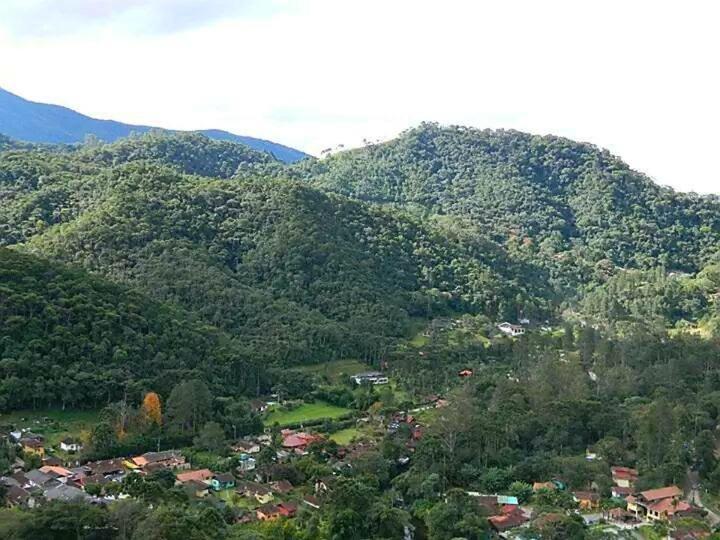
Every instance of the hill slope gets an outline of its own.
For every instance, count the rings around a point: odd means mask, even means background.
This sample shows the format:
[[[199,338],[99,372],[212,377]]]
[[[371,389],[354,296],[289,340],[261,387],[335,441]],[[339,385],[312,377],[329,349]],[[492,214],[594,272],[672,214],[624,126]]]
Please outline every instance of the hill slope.
[[[552,256],[570,251],[593,263],[606,259],[619,266],[650,267],[658,264],[694,272],[720,245],[720,203],[717,198],[678,193],[655,184],[606,151],[584,144],[553,136],[542,137],[513,131],[496,131],[423,124],[390,142],[334,155],[323,160],[298,164],[289,170],[290,176],[308,181],[311,185],[375,203],[399,205],[419,211],[466,217],[478,226],[491,232],[503,243],[523,242],[535,255],[540,251]]]
[[[64,143],[69,144],[82,142],[87,135],[94,135],[103,141],[110,142],[128,136],[133,132],[144,133],[157,128],[148,126],[127,124],[111,120],[101,120],[92,118],[62,106],[31,102],[0,88],[0,134],[24,141],[43,143]],[[269,153],[279,160],[286,162],[292,162],[304,159],[308,155],[295,149],[269,141],[246,136],[237,135],[221,130],[199,130],[210,138],[244,144],[256,150]]]
[[[145,390],[153,388],[166,395],[175,383],[193,376],[209,376],[218,388],[234,391],[242,388],[242,381],[231,382],[233,357],[238,354],[236,345],[219,331],[197,322],[180,311],[161,304],[126,288],[46,260],[0,247],[0,392],[0,409],[42,406],[82,407],[97,406],[122,397],[124,392],[136,399]],[[252,371],[252,366],[245,364],[245,370]]]

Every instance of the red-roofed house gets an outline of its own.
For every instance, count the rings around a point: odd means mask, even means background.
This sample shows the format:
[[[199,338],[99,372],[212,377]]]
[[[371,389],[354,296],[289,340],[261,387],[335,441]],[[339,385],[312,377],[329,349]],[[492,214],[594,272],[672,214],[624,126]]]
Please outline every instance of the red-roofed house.
[[[635,469],[619,466],[613,466],[611,469],[612,479],[614,484],[619,487],[629,488],[633,487],[638,478],[638,471]]]
[[[311,443],[321,440],[321,437],[303,432],[291,433],[283,434],[283,439],[282,446],[287,449],[297,452],[304,452]]]
[[[644,491],[635,496],[631,495],[626,498],[629,511],[633,512],[638,517],[643,517],[650,520],[666,521],[681,513],[691,511],[691,506],[686,502],[681,500],[682,492],[676,485]]]
[[[208,469],[200,469],[202,470],[189,471],[177,474],[177,481],[182,484],[193,481],[198,482],[209,482],[215,474]]]
[[[491,516],[488,520],[490,524],[496,531],[501,532],[518,527],[526,523],[529,520],[518,506],[512,506],[506,510],[503,507],[503,512],[498,515]]]

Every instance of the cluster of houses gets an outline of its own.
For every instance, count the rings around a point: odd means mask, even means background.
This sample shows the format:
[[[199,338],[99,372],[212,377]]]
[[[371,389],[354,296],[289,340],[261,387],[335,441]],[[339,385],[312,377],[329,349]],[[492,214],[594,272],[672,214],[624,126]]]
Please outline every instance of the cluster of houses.
[[[572,495],[579,511],[594,519],[603,518],[609,522],[628,527],[638,526],[644,523],[657,521],[672,524],[675,519],[692,516],[701,517],[702,511],[683,500],[683,491],[676,486],[671,486],[641,491],[637,489],[638,471],[632,468],[614,465],[611,469],[613,485],[611,489],[612,498],[617,505],[608,510],[601,510],[601,495],[596,491],[573,491]],[[477,498],[479,504],[489,515],[488,521],[492,528],[503,538],[508,530],[525,526],[533,520],[532,512],[527,508],[521,507],[515,497],[500,495],[484,495],[472,492],[467,493]],[[565,484],[558,480],[543,482],[537,482],[532,485],[534,493],[544,490],[566,490]],[[535,525],[542,516],[534,521]]]
[[[259,476],[253,476],[256,465],[255,455],[271,443],[271,436],[266,434],[255,438],[245,438],[232,445],[237,464],[234,472],[214,472],[208,469],[193,470],[180,451],[172,450],[145,453],[141,455],[87,462],[82,464],[46,455],[42,437],[28,432],[18,433],[13,438],[25,455],[32,454],[41,457],[41,467],[26,471],[26,462],[18,459],[7,475],[0,477],[0,485],[5,488],[6,504],[11,507],[32,508],[47,501],[58,500],[67,501],[82,500],[92,503],[103,504],[111,500],[128,497],[120,489],[121,481],[129,474],[149,475],[164,470],[172,471],[175,476],[175,485],[184,488],[191,497],[203,498],[214,492],[233,490],[239,497],[245,497],[260,506],[253,512],[246,512],[242,517],[243,521],[264,520],[295,516],[299,504],[312,508],[320,508],[318,494],[327,487],[327,483],[316,484],[314,493],[303,497],[299,495],[290,500],[276,501],[278,497],[284,498],[295,489],[286,479],[262,484]],[[275,451],[279,459],[306,454],[311,443],[322,440],[321,436],[302,431],[282,430],[281,448]],[[78,441],[67,439],[65,452],[72,453],[81,449]],[[87,489],[91,484],[101,489]]]

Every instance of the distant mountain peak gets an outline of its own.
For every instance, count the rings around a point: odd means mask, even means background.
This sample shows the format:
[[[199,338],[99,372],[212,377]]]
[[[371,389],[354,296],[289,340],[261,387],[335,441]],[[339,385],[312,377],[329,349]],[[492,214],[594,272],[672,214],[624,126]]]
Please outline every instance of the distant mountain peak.
[[[144,133],[154,129],[163,129],[150,126],[127,124],[112,120],[104,120],[93,118],[63,106],[33,102],[25,99],[0,87],[0,134],[22,141],[44,143],[72,144],[82,142],[87,135],[93,135],[106,142],[113,142],[134,132]],[[260,151],[269,153],[279,160],[288,163],[295,162],[308,157],[308,153],[264,139],[238,135],[218,129],[196,130],[213,139],[240,143]]]

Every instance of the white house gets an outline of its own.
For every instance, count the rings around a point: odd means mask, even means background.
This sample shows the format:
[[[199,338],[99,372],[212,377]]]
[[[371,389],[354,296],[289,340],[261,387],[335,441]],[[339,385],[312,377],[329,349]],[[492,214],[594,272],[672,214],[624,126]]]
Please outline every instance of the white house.
[[[350,378],[355,381],[354,382],[359,385],[364,382],[368,382],[374,385],[388,384],[389,380],[388,377],[379,372],[367,372],[365,373],[356,374]]]
[[[67,437],[60,442],[60,447],[62,451],[69,452],[77,452],[81,451],[83,447],[80,441],[71,437]]]
[[[498,325],[498,329],[505,334],[514,337],[525,334],[525,329],[521,326],[512,324],[507,322],[504,322]]]

